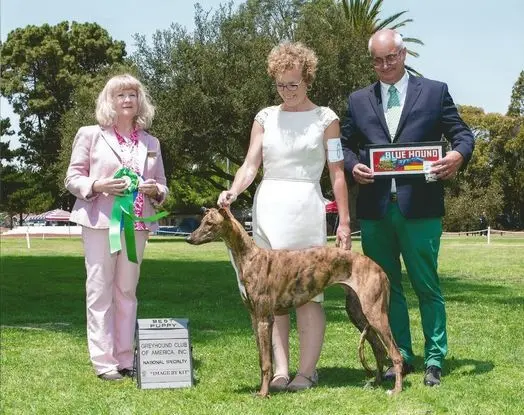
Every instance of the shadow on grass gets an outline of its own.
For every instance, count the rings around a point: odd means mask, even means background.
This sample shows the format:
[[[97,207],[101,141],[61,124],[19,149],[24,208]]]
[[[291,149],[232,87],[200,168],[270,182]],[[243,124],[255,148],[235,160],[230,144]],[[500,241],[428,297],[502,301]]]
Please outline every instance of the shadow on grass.
[[[368,379],[364,369],[347,368],[339,367],[322,367],[318,369],[319,379],[319,385],[332,388],[335,387],[346,387],[350,386],[357,387],[363,387]],[[235,389],[235,392],[242,394],[258,391],[260,385],[258,382],[257,384],[247,385]],[[253,370],[259,370],[258,367]],[[276,394],[277,392],[271,393]]]
[[[318,369],[320,384],[331,388],[338,387],[364,387],[371,379],[363,368],[337,367],[322,367]],[[394,383],[392,382],[383,382],[383,384],[377,387],[388,388]]]
[[[468,375],[470,376],[484,374],[490,372],[494,369],[495,365],[492,361],[482,361],[470,359],[461,359],[451,358],[446,360],[443,371],[443,375],[454,372],[460,372],[461,375]]]
[[[318,370],[320,386],[331,388],[354,387],[368,388],[374,377],[369,377],[365,370],[361,368],[341,367],[338,366],[334,367],[320,367]],[[482,361],[470,359],[459,359],[454,358],[446,360],[443,372],[443,377],[453,372],[458,372],[462,375],[471,376],[487,373],[493,370],[494,366],[493,362],[489,361]],[[414,361],[415,368],[415,372],[410,374],[403,379],[403,390],[407,390],[412,386],[413,382],[422,382],[424,375],[424,363],[422,357],[416,357]],[[260,384],[254,384],[236,388],[234,392],[243,394],[258,391]],[[371,387],[375,389],[380,388],[386,390],[392,389],[394,385],[394,381],[383,381],[380,385]]]
[[[252,335],[250,317],[240,298],[233,269],[228,261],[210,261],[160,260],[148,259],[142,265],[141,276],[137,294],[139,301],[138,318],[182,317],[190,319],[191,335],[195,341],[208,342],[225,335]],[[85,336],[85,273],[83,257],[57,256],[2,257],[2,276],[0,290],[0,323],[4,326],[29,327],[42,327],[51,330],[72,332],[81,336]],[[507,304],[522,304],[523,298],[508,285],[485,283],[479,280],[467,280],[444,276],[442,280],[443,293],[448,303],[461,302],[472,305],[481,303],[490,305]],[[338,287],[331,287],[326,290],[326,300],[324,305],[329,322],[349,322],[345,310],[344,291]],[[405,286],[410,308],[418,309],[418,304],[406,276],[404,276]],[[163,243],[164,239],[153,239],[150,243]],[[175,243],[186,243],[181,239]]]
[[[255,344],[249,315],[240,298],[233,269],[228,261],[147,260],[143,263],[138,291],[139,305],[138,318],[159,318],[163,317],[188,318],[190,322],[191,337],[194,345],[222,341],[229,336],[247,337]],[[65,332],[85,341],[85,273],[83,257],[59,256],[1,257],[2,274],[0,284],[0,324],[4,326],[44,330],[53,332]],[[462,302],[472,306],[479,303],[487,304],[495,309],[501,304],[520,304],[522,298],[512,290],[512,286],[448,277],[442,279],[443,290],[448,302]],[[341,387],[362,387],[370,380],[362,367],[319,367],[320,385],[332,388]],[[345,311],[344,291],[339,287],[331,287],[326,290],[325,308],[328,322],[344,322],[356,340],[358,331],[349,321]],[[453,372],[466,375],[476,375],[492,371],[494,366],[493,362],[468,359],[447,359],[444,368],[444,376]],[[419,356],[415,361],[417,372],[407,377],[404,382],[404,389],[423,379],[423,360]],[[418,304],[406,276],[404,280],[410,306],[418,310]],[[254,393],[260,385],[254,383],[241,386],[235,391],[240,394]],[[202,362],[193,355],[193,364],[196,374]],[[379,387],[385,390],[393,387],[390,381]],[[163,244],[163,239],[150,242]]]
[[[321,367],[318,371],[321,385],[332,388],[337,387],[367,387],[369,381],[374,379],[369,377],[364,369],[340,367]],[[462,375],[469,376],[484,374],[493,370],[494,366],[493,362],[489,361],[482,361],[470,359],[459,359],[453,358],[445,361],[443,372],[443,377],[453,372],[458,372]],[[410,374],[403,379],[403,390],[409,389],[413,382],[422,382],[424,374],[424,363],[422,357],[416,357],[414,363],[416,369],[414,373]],[[383,381],[381,385],[376,386],[375,388],[392,389],[394,385],[394,381]],[[373,369],[374,367],[374,360],[370,358]]]
[[[187,244],[185,236],[173,236],[163,237],[157,236],[159,237],[153,237],[148,240],[148,245],[149,243],[153,244],[172,243],[180,243]]]
[[[465,303],[469,305],[484,304],[482,305],[496,306],[500,304],[524,306],[524,296],[522,292],[515,292],[514,287],[510,285],[497,284],[492,281],[488,282],[477,280],[466,280],[455,277],[451,277],[444,275],[441,278],[441,286],[444,297],[447,304],[456,303]],[[325,290],[325,299],[324,308],[328,317],[328,321],[342,322],[347,320],[347,316],[345,310],[345,297],[343,289],[337,286],[329,287]],[[407,274],[403,273],[403,285],[406,295],[409,309],[418,310],[418,301],[409,281]]]
[[[505,304],[524,305],[524,300],[523,293],[518,294],[512,286],[507,284],[505,285],[494,283],[492,279],[488,282],[480,281],[473,282],[455,277],[444,276],[441,280],[441,285],[445,300],[448,302],[454,302],[478,304],[478,303],[489,304]]]
[[[459,359],[452,357],[445,360],[443,367],[442,375],[445,376],[454,372],[458,372],[462,375],[479,375],[491,372],[494,368],[494,363],[491,361],[485,361],[470,359]],[[414,361],[415,370],[414,374],[408,375],[408,378],[419,375],[423,377],[425,368],[423,356],[415,356]]]
[[[319,381],[319,387],[326,387],[331,389],[336,388],[354,387],[355,388],[372,388],[376,389],[380,388],[385,391],[393,388],[395,382],[391,381],[385,381],[377,386],[371,386],[370,382],[374,379],[369,377],[364,369],[337,367],[321,367],[318,369]],[[235,392],[240,394],[251,393],[258,390],[260,386],[258,383],[241,387],[235,389]],[[411,386],[411,382],[409,378],[405,378],[403,384],[405,390]],[[277,392],[271,393],[276,395]]]
[[[219,336],[241,334],[251,335],[251,325],[248,313],[244,308],[239,294],[234,273],[228,261],[193,262],[189,261],[146,260],[142,265],[141,274],[137,295],[139,301],[138,318],[183,317],[190,320],[192,338],[199,341],[210,341]],[[0,322],[2,326],[25,328],[38,328],[54,331],[62,331],[85,337],[85,270],[83,257],[50,256],[2,257],[2,276],[0,290]]]

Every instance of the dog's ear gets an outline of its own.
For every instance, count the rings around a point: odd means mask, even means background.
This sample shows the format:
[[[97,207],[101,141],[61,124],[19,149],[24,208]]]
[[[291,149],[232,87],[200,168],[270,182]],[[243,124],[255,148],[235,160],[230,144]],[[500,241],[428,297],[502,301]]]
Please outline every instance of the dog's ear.
[[[221,207],[218,210],[218,211],[225,219],[229,219],[233,216],[229,208]]]

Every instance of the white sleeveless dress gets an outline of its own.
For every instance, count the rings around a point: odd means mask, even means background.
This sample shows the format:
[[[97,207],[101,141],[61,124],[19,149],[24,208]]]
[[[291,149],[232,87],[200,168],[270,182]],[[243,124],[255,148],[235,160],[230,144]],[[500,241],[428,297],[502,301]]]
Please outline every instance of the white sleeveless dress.
[[[318,107],[312,110],[301,112],[284,112],[279,105],[262,109],[254,118],[264,127],[263,144],[263,164],[264,172],[263,179],[256,191],[253,210],[253,235],[255,243],[261,247],[275,249],[300,249],[325,245],[327,239],[325,205],[319,182],[326,160],[326,152],[323,139],[326,128],[339,117],[328,107]]]

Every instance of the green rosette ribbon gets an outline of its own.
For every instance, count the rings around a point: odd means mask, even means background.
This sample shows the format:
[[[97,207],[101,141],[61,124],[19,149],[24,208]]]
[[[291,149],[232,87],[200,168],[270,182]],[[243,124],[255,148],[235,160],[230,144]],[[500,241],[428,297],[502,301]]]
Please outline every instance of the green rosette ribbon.
[[[121,168],[115,173],[114,178],[122,178],[128,181],[128,186],[124,192],[124,196],[115,196],[114,203],[112,209],[109,228],[109,241],[111,254],[121,250],[121,241],[120,236],[121,228],[123,228],[127,254],[129,261],[134,263],[138,263],[136,251],[136,243],[134,229],[134,222],[153,222],[163,217],[168,215],[168,212],[160,212],[154,215],[147,217],[139,217],[134,214],[134,202],[138,191],[139,179],[139,175],[129,168]]]

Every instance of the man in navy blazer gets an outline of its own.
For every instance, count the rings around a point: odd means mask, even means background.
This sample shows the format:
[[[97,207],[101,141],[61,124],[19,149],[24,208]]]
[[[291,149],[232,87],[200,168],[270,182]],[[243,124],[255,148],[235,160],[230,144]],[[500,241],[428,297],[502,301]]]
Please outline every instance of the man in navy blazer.
[[[404,359],[404,374],[414,371],[408,309],[401,282],[401,254],[410,280],[418,299],[425,341],[425,367],[424,384],[430,386],[439,385],[444,358],[447,352],[446,317],[444,300],[440,288],[437,265],[444,210],[444,197],[443,180],[451,179],[470,159],[474,148],[474,138],[472,132],[462,120],[444,83],[409,75],[405,69],[406,49],[400,35],[393,30],[387,29],[374,33],[369,42],[369,49],[379,81],[350,95],[346,118],[342,128],[345,167],[352,179],[360,185],[357,200],[357,216],[360,220],[364,253],[380,264],[390,278],[391,290],[389,316],[393,334]],[[417,143],[441,141],[443,136],[451,143],[451,149],[443,158],[432,165],[431,172],[437,180],[428,181],[425,176],[406,176],[394,178],[374,178],[368,165],[366,145]],[[384,374],[385,379],[393,378],[393,373],[389,370]]]

